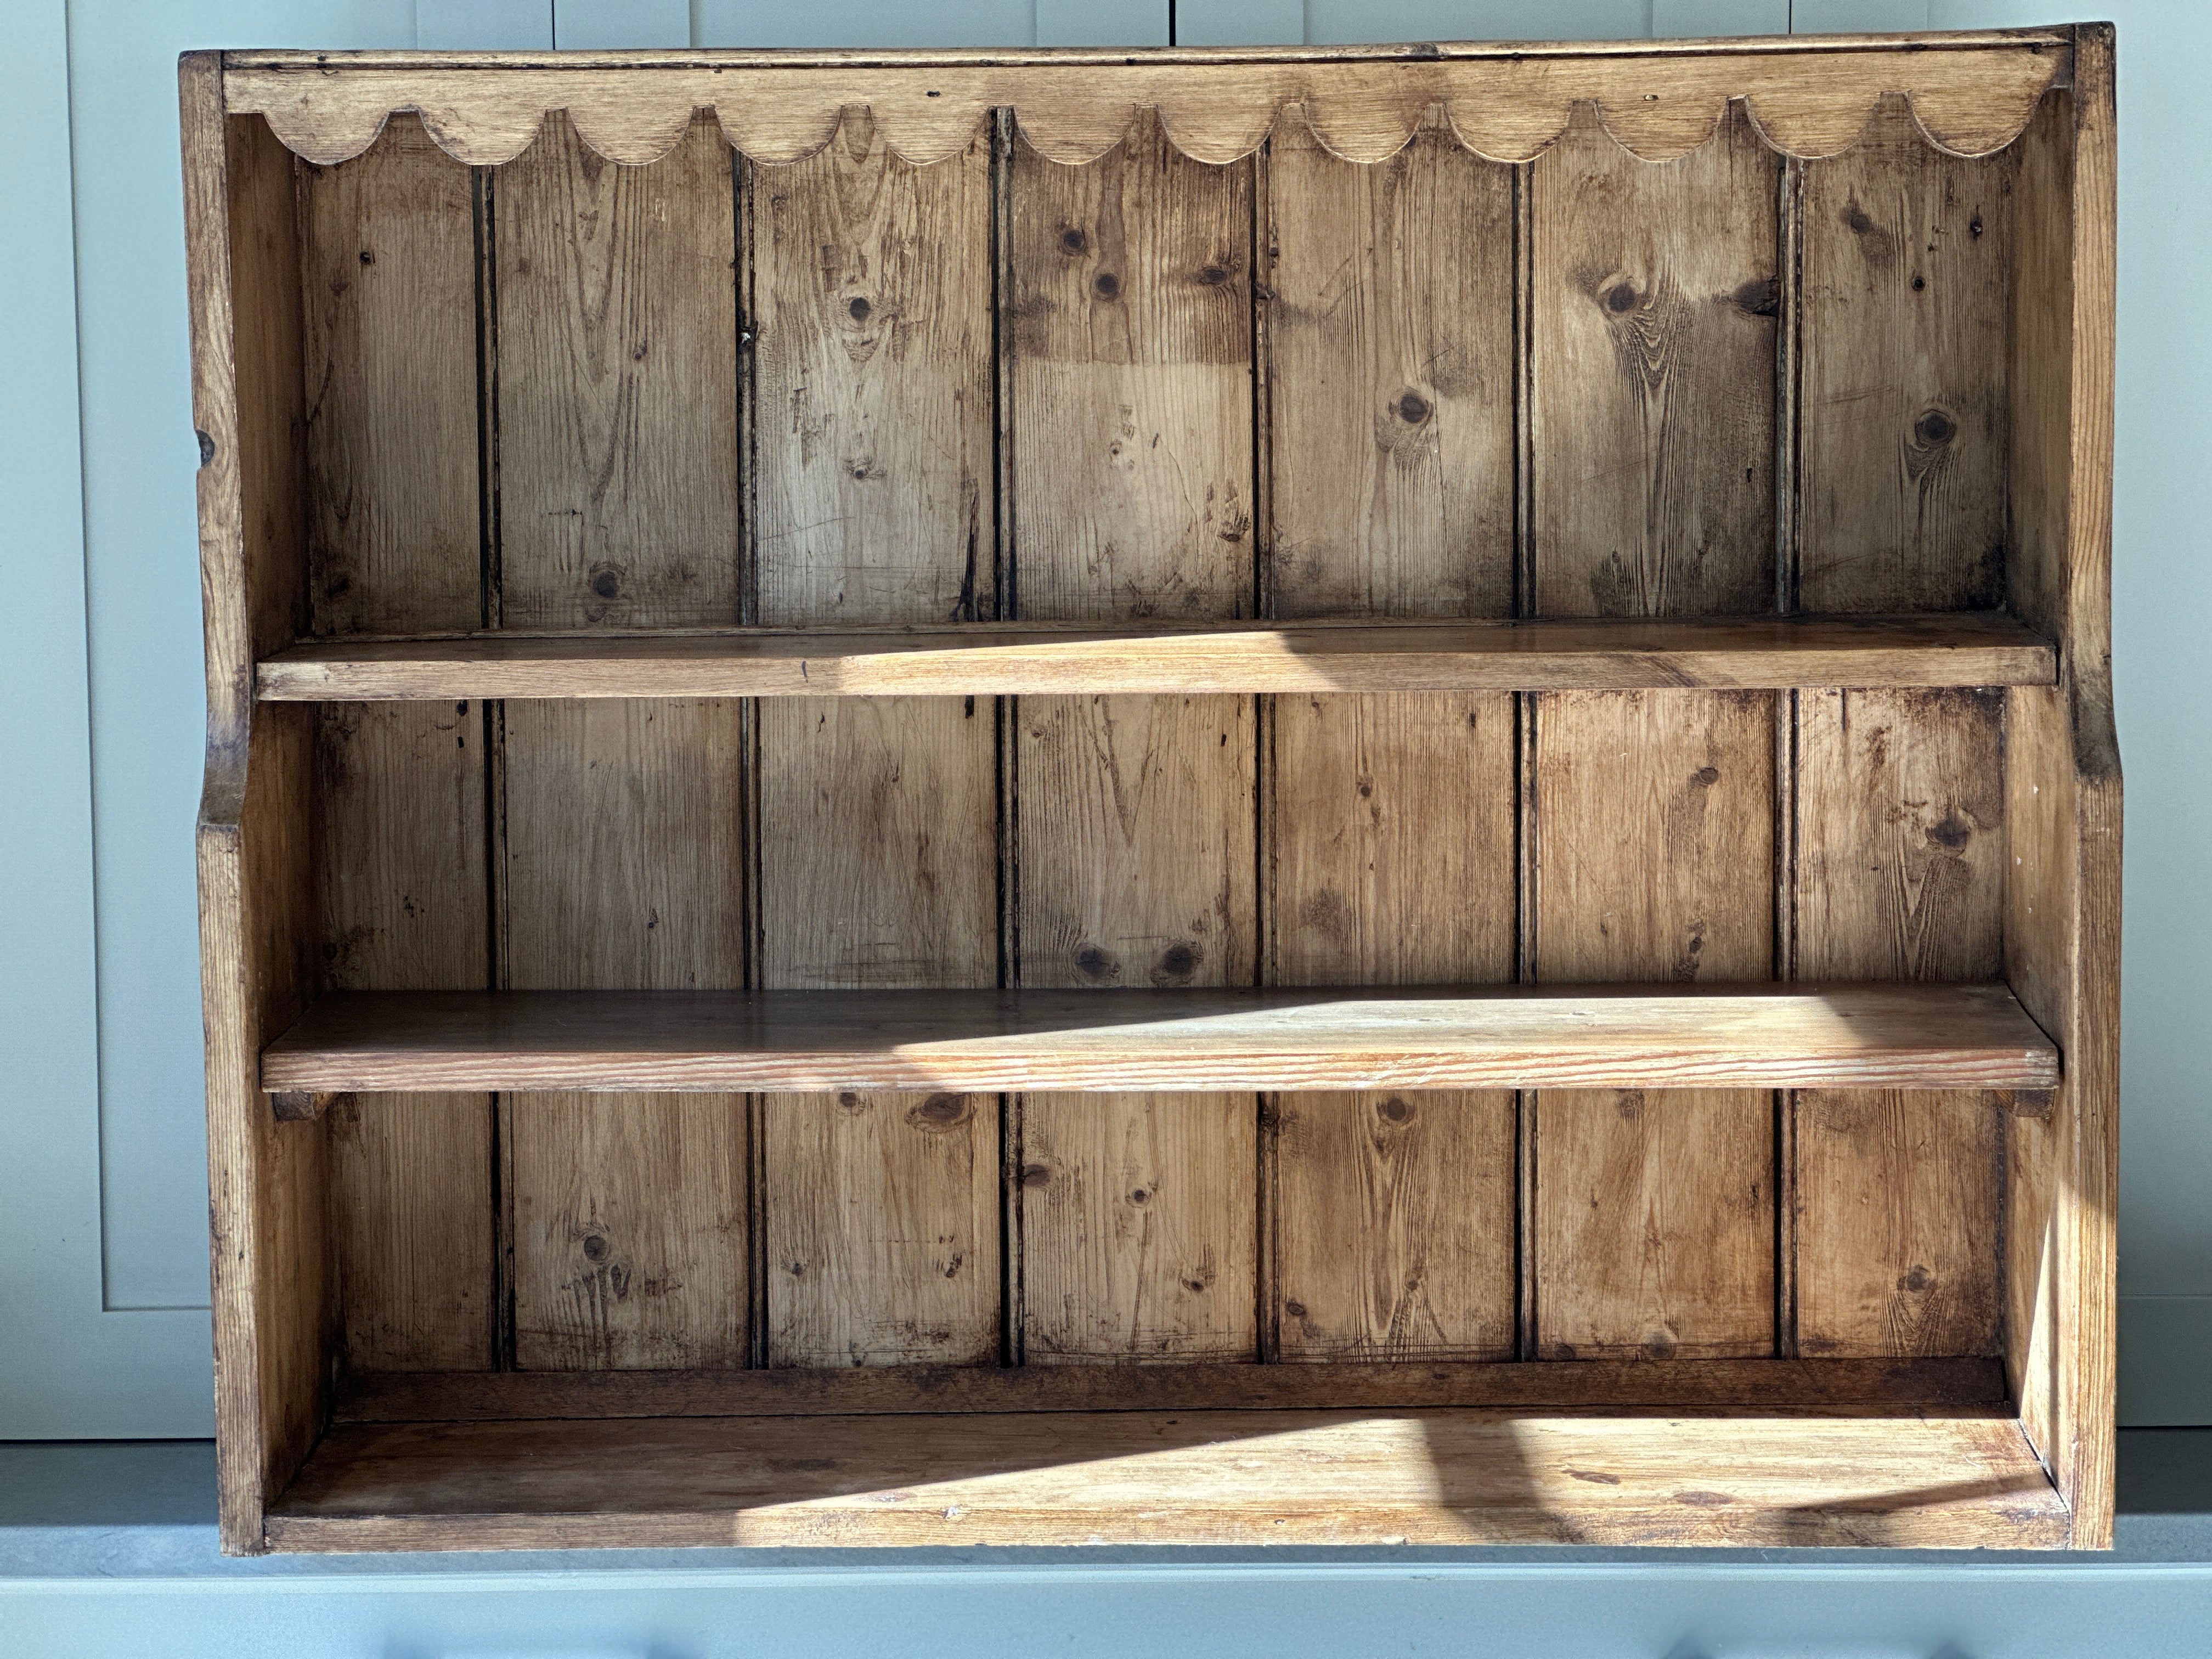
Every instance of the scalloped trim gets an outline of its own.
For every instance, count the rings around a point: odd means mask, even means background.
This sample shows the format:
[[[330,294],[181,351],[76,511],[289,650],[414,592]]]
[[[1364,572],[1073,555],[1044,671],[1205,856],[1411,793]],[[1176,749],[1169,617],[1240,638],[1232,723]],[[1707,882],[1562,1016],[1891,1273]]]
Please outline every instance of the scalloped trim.
[[[2070,64],[2070,50],[2030,42],[1923,50],[1841,48],[1827,52],[1275,59],[1232,63],[1156,61],[776,65],[546,66],[541,64],[249,64],[226,68],[223,93],[230,114],[261,114],[284,146],[314,164],[340,163],[368,150],[392,112],[416,112],[439,147],[468,165],[500,165],[520,155],[554,112],[565,111],[584,143],[610,161],[638,166],[665,156],[701,112],[714,117],[733,147],[758,163],[792,163],[821,150],[847,111],[867,111],[890,149],[910,163],[934,162],[964,150],[996,108],[1011,108],[1026,141],[1051,161],[1080,165],[1118,145],[1140,115],[1156,113],[1170,143],[1194,160],[1222,165],[1249,155],[1292,110],[1334,155],[1363,163],[1395,155],[1434,113],[1473,152],[1498,162],[1528,161],[1559,137],[1578,105],[1594,105],[1606,130],[1630,152],[1650,161],[1671,160],[1702,145],[1732,100],[1741,99],[1764,142],[1786,155],[1816,160],[1851,148],[1884,97],[1903,96],[1931,145],[1959,157],[1988,155],[2012,143]]]

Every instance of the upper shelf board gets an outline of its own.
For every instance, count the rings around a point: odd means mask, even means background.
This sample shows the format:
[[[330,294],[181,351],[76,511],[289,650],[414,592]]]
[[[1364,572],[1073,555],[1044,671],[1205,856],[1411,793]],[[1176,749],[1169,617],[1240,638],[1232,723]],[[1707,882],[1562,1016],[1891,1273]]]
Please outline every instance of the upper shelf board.
[[[1156,623],[1051,627],[986,624],[836,633],[760,629],[707,634],[604,636],[477,635],[456,639],[301,643],[258,665],[258,695],[264,701],[708,696],[1255,693],[1959,686],[2053,684],[2057,661],[2051,644],[2008,616],[1978,614],[1899,618],[1338,623],[1172,629]]]
[[[528,148],[549,114],[565,110],[585,143],[612,161],[642,164],[665,155],[699,112],[711,112],[732,144],[757,162],[792,162],[823,148],[846,110],[866,110],[893,150],[912,162],[939,161],[967,147],[994,109],[1012,108],[1025,140],[1054,161],[1087,162],[1117,143],[1142,112],[1156,111],[1170,140],[1195,160],[1224,164],[1255,151],[1287,107],[1297,105],[1325,147],[1352,161],[1382,161],[1402,147],[1429,112],[1438,107],[1463,144],[1493,161],[1526,161],[1559,137],[1577,103],[1592,103],[1614,138],[1646,160],[1670,159],[1703,144],[1728,101],[1741,97],[1766,140],[1782,152],[1809,159],[1848,149],[1882,97],[1904,95],[1933,143],[1956,155],[2001,149],[2023,129],[2044,91],[2070,81],[2073,32],[2046,29],[1937,35],[1787,38],[1597,45],[1495,42],[1389,46],[959,52],[681,52],[556,54],[234,52],[222,57],[224,106],[230,114],[262,114],[282,143],[313,163],[334,164],[363,153],[393,112],[417,111],[435,142],[459,160],[480,166],[507,162]]]
[[[2045,1090],[2059,1078],[2057,1050],[2003,985],[1906,983],[1298,990],[1056,991],[342,993],[325,997],[264,1054],[261,1084],[270,1092],[568,1091],[1285,1091],[1364,1088],[1804,1087]]]

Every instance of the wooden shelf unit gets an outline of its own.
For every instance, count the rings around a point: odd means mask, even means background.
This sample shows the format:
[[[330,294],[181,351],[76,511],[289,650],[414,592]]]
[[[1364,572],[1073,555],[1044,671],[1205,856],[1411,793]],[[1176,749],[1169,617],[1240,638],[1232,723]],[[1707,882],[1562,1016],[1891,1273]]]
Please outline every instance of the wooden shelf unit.
[[[1728,1543],[2107,1548],[2112,1534],[2119,775],[2108,678],[2113,59],[2106,26],[2034,31],[1620,45],[939,53],[187,54],[181,70],[210,725],[199,835],[222,1531],[227,1551],[848,1543]]]

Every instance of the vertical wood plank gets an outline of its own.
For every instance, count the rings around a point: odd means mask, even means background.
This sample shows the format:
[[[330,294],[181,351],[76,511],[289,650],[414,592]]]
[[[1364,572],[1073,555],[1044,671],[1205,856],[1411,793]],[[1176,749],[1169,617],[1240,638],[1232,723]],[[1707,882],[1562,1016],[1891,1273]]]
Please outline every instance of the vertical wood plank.
[[[1279,121],[1269,144],[1266,294],[1271,486],[1267,572],[1272,615],[1504,617],[1512,606],[1513,371],[1511,168],[1483,161],[1432,124],[1389,161],[1363,166],[1330,155],[1300,120]]]
[[[1003,302],[1010,613],[1038,619],[1246,617],[1253,608],[1253,165],[1206,166],[1182,156],[1149,114],[1099,161],[1075,167],[1048,163],[1016,137],[1004,163]],[[1021,985],[1249,984],[1256,966],[1255,712],[1249,698],[1024,699],[1011,718],[1014,975]],[[1032,1361],[1256,1357],[1257,1105],[1247,1096],[1038,1096],[1020,1103],[1018,1161],[1021,1303],[1016,1343]]]
[[[1799,829],[1796,925],[1802,978],[1982,980],[2000,975],[2005,866],[2002,692],[1936,690],[1801,693]],[[1984,1095],[1807,1091],[1797,1097],[1798,1346],[1806,1356],[1987,1353],[1999,1341],[2000,1115]]]
[[[338,167],[301,167],[309,567],[314,633],[416,633],[476,627],[481,618],[482,586],[478,505],[476,262],[470,170],[437,149],[414,114],[395,114],[369,152]]]
[[[1776,382],[1781,165],[1732,105],[1705,147],[1657,167],[1629,156],[1582,109],[1563,138],[1528,168],[1530,518],[1533,610],[1545,616],[1652,616],[1763,611],[1774,604]],[[1766,978],[1774,965],[1774,700],[1760,694],[1552,694],[1533,699],[1528,733],[1528,972],[1539,981]],[[1773,1352],[1775,1227],[1773,1109],[1768,1096],[1747,1091],[1554,1091],[1535,1095],[1529,1118],[1531,1339],[1540,1357],[1753,1355]]]
[[[1432,125],[1389,161],[1363,167],[1329,155],[1300,122],[1278,124],[1264,173],[1267,593],[1270,615],[1509,615],[1513,600],[1513,211],[1511,170],[1479,159]],[[1270,698],[1266,794],[1267,978],[1275,983],[1445,983],[1509,980],[1515,970],[1515,733],[1510,696]],[[1496,1091],[1297,1093],[1270,1103],[1264,1323],[1273,1358],[1314,1359],[1510,1357],[1514,1346],[1514,1097]]]
[[[983,136],[949,161],[918,168],[892,155],[865,113],[853,111],[816,157],[748,173],[756,342],[757,562],[760,620],[775,624],[973,620],[994,614],[991,316],[990,151]],[[991,706],[969,698],[772,700],[759,706],[762,983],[776,988],[989,987],[999,976],[995,721]],[[999,1107],[991,1097],[852,1092],[762,1097],[766,1358],[771,1365],[992,1362],[999,1353],[1001,1297]]]
[[[415,116],[396,116],[370,152],[337,168],[300,167],[310,629],[314,634],[432,632],[475,628],[483,614],[477,459],[477,273],[470,171],[437,149]],[[335,988],[468,989],[486,985],[489,963],[484,865],[484,718],[476,704],[337,706],[315,721],[315,787],[323,950]],[[338,1278],[344,1362],[354,1370],[482,1369],[493,1364],[492,1107],[485,1096],[401,1095],[332,1115],[330,1227]]]
[[[512,702],[505,712],[504,957],[513,988],[730,988],[743,984],[744,932],[739,805],[742,773],[734,702],[676,700]],[[743,1101],[738,1096],[520,1093],[511,1097],[515,1362],[519,1369],[738,1365],[745,1363],[748,1284]]]
[[[471,989],[484,986],[489,962],[484,860],[484,747],[482,709],[468,704],[336,704],[319,711],[315,774],[323,949],[330,985],[337,989]],[[355,1370],[488,1369],[493,1363],[494,1235],[490,1102],[487,1097],[404,1094],[341,1107],[331,1114],[331,1229],[337,1261],[345,1364]]]
[[[1705,147],[1668,164],[1646,164],[1620,147],[1582,106],[1562,138],[1531,164],[1533,509],[1536,542],[1535,613],[1561,617],[1759,613],[1773,601],[1774,369],[1779,293],[1776,233],[1780,165],[1734,104]]]
[[[557,117],[523,156],[495,175],[492,197],[498,453],[498,613],[507,627],[670,626],[734,622],[740,609],[735,223],[731,152],[710,123],[696,123],[665,159],[645,167],[620,167],[593,155]],[[669,701],[511,704],[502,714],[500,949],[512,987],[734,988],[744,983],[744,748],[737,702]],[[511,1099],[505,1163],[511,1174],[514,1363],[528,1368],[744,1364],[748,1355],[749,1253],[742,1097],[524,1095]]]
[[[598,156],[557,114],[524,155],[498,172],[495,200],[502,617],[507,628],[711,625],[735,621],[738,590],[735,263],[732,152],[712,120],[697,121],[665,158],[647,167],[622,167]]]
[[[1534,778],[1534,977],[1553,983],[1649,980],[1757,981],[1770,974],[1772,946],[1773,751],[1771,698],[1765,694],[1668,692],[1545,695],[1536,699]],[[1542,1358],[1752,1356],[1771,1352],[1773,1340],[1774,1199],[1771,1106],[1765,1094],[1735,1091],[1549,1091],[1536,1096],[1534,1255],[1537,1353]]]
[[[1979,608],[2003,603],[2008,428],[2007,316],[2014,248],[2012,196],[2019,164],[2018,146],[1978,161],[1945,156],[1925,141],[1901,96],[1885,100],[1857,146],[1839,156],[1805,164],[1800,600],[1811,611],[1882,611]]]

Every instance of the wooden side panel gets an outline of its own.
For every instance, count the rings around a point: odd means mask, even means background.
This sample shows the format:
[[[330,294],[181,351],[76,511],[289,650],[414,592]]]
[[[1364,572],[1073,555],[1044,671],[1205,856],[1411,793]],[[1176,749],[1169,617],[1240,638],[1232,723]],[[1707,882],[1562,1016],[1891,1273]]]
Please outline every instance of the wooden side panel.
[[[1869,612],[1985,608],[2002,603],[2007,532],[2008,293],[2014,249],[2013,201],[2018,150],[1975,161],[1947,156],[1925,142],[1901,97],[1886,99],[1859,145],[1838,157],[1805,164],[1798,599],[1809,611]]]
[[[737,988],[744,981],[738,710],[730,702],[514,702],[505,711],[501,945],[511,988]],[[507,1162],[512,1178],[514,1359],[520,1369],[743,1364],[747,1349],[747,1266],[744,1109],[738,1096],[515,1095],[509,1102]]]
[[[471,179],[410,116],[395,117],[372,151],[344,167],[300,168],[311,633],[432,633],[475,629],[484,617],[478,476],[477,277]],[[487,985],[489,962],[484,853],[485,723],[479,705],[456,703],[333,706],[315,724],[322,940],[331,985],[349,989],[470,989]],[[494,1364],[493,1106],[484,1096],[404,1095],[333,1115],[331,1224],[340,1285],[344,1361],[352,1370],[480,1369]]]
[[[497,334],[501,620],[512,628],[712,625],[737,620],[738,583],[736,289],[732,152],[711,121],[696,122],[666,158],[645,167],[616,166],[583,144],[565,117],[552,117],[528,152],[495,176],[493,215]]]
[[[731,153],[709,124],[696,124],[665,161],[635,169],[604,162],[559,118],[490,184],[498,448],[496,618],[510,627],[665,626],[733,623],[740,614],[735,227]],[[501,714],[498,945],[504,983],[512,987],[738,988],[744,980],[744,738],[734,701],[515,702]],[[742,1365],[749,1351],[746,1133],[742,1098],[518,1095],[509,1102],[505,1142],[515,1365],[532,1368]]]
[[[1779,164],[1733,104],[1710,142],[1682,160],[1656,167],[1620,148],[1582,105],[1565,136],[1530,166],[1532,444],[1536,615],[1650,616],[1762,612],[1774,606],[1774,386],[1778,296],[1777,228]]]
[[[2000,976],[2004,879],[2003,693],[1966,690],[1802,693],[1798,699],[1798,823],[1795,911],[1797,975],[1807,979],[1972,981]],[[1796,1101],[1796,1346],[1806,1356],[1992,1353],[2000,1334],[2001,1115],[1988,1097],[1972,1093],[1805,1092]]]
[[[1483,161],[1432,126],[1389,161],[1362,166],[1328,154],[1302,122],[1286,118],[1273,134],[1267,162],[1265,313],[1270,528],[1265,574],[1271,616],[1507,617],[1513,605],[1513,241],[1511,169]]]
[[[489,964],[484,852],[485,720],[477,704],[334,704],[320,710],[316,736],[315,795],[324,963],[333,989],[481,989]],[[337,1259],[344,1363],[353,1370],[483,1370],[493,1365],[494,1213],[491,1103],[488,1097],[404,1094],[342,1105],[331,1115],[331,1229]]]
[[[1149,116],[1096,163],[1056,166],[1015,137],[1006,157],[1002,301],[1010,613],[1035,619],[1249,616],[1253,606],[1252,165],[1206,166],[1181,155]],[[1013,976],[1023,986],[1249,984],[1256,964],[1255,713],[1246,697],[1024,698],[1011,715]],[[1022,1279],[1015,1346],[1030,1360],[1255,1357],[1257,1107],[1249,1097],[1037,1096],[1018,1103],[1017,1248]]]
[[[854,111],[817,156],[747,172],[756,339],[757,562],[760,620],[786,624],[968,621],[994,614],[991,327],[989,145],[982,134],[950,161],[916,168],[892,155],[865,112]],[[766,701],[760,706],[761,982],[769,988],[990,987],[999,976],[995,725],[992,705],[969,697]],[[766,1362],[773,1366],[990,1363],[1000,1341],[1000,1111],[994,1097],[853,1092],[762,1097]]]
[[[1772,944],[1773,752],[1771,698],[1761,693],[1547,694],[1534,700],[1534,977],[1546,983],[1638,980],[1759,981],[1770,974]],[[1771,1352],[1773,1343],[1774,1152],[1769,1097],[1747,1091],[1574,1091],[1540,1093],[1534,1115],[1534,1210],[1530,1231],[1538,1357],[1731,1357]]]
[[[1774,444],[1780,166],[1733,105],[1708,143],[1680,161],[1654,167],[1626,153],[1581,112],[1564,139],[1529,167],[1529,413],[1534,609],[1545,617],[1758,613],[1775,603]],[[1765,978],[1772,970],[1773,699],[1759,694],[1553,694],[1530,699],[1527,970],[1540,981]],[[1540,1357],[1745,1355],[1772,1351],[1774,1210],[1772,1106],[1754,1092],[1538,1094],[1528,1124],[1532,1342]]]
[[[1279,125],[1268,153],[1263,208],[1269,501],[1266,592],[1270,615],[1504,616],[1513,605],[1512,175],[1431,129],[1391,161],[1364,167],[1330,155],[1301,123]],[[1510,980],[1515,963],[1515,705],[1510,695],[1281,697],[1267,700],[1266,978],[1273,983],[1446,983]],[[1270,1103],[1262,1323],[1271,1358],[1508,1358],[1514,1346],[1515,1101],[1498,1091],[1285,1094]]]
[[[411,634],[474,628],[481,622],[483,599],[478,494],[477,275],[471,173],[435,146],[415,114],[395,115],[368,153],[337,168],[300,168],[312,630],[317,634]]]

